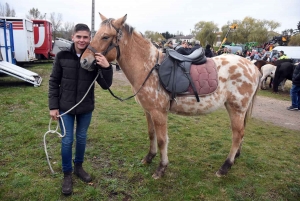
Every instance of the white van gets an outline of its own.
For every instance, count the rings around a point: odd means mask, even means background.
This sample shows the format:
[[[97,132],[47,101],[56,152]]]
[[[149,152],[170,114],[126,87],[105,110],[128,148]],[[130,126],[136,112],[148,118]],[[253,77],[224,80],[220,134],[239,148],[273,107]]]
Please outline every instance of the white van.
[[[289,58],[295,60],[300,60],[300,46],[277,46],[274,48],[273,49],[271,53],[270,58],[275,57],[279,58],[279,53],[280,51],[284,51],[284,54]],[[297,61],[293,61],[295,62]]]

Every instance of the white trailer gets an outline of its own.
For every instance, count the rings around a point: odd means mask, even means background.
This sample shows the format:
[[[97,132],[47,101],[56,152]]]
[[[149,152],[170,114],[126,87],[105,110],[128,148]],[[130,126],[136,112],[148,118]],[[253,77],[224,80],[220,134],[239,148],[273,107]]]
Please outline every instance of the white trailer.
[[[9,17],[0,17],[0,19],[2,19],[8,22],[12,22],[13,31],[13,35],[15,51],[15,58],[17,62],[17,64],[26,63],[36,60],[35,53],[34,54],[35,47],[34,40],[33,23],[32,21],[25,18]]]
[[[14,77],[23,80],[32,84],[36,87],[41,85],[42,79],[42,78],[36,73],[15,65],[14,52],[14,43],[13,36],[12,23],[0,19],[0,49],[1,47],[0,54],[0,74],[3,73]]]

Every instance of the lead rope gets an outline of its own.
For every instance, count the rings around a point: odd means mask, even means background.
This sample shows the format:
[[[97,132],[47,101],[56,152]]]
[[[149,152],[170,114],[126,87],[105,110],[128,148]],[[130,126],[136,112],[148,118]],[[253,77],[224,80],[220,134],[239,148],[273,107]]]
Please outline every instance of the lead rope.
[[[56,134],[61,138],[65,137],[66,133],[65,127],[62,116],[68,113],[80,104],[84,99],[88,93],[98,77],[100,73],[100,69],[99,68],[97,75],[92,83],[88,89],[86,93],[80,101],[75,105],[67,111],[66,112],[62,114],[57,116],[61,121],[64,133],[64,135],[63,135],[58,132],[59,122],[60,121],[57,121],[57,125],[55,130],[51,130],[51,127],[52,119],[51,117],[49,123],[48,127],[48,131],[44,134],[44,148],[48,164],[52,174],[56,173],[52,169],[49,158],[47,151],[46,139],[46,135],[49,133]]]

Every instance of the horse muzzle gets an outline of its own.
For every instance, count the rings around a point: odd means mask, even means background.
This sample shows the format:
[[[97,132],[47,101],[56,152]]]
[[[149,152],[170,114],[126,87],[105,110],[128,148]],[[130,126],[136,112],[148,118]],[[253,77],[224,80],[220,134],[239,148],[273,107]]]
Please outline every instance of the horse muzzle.
[[[82,68],[85,69],[89,71],[94,71],[96,66],[96,61],[95,59],[91,62],[87,60],[89,59],[83,58],[85,59],[81,59],[80,63]]]

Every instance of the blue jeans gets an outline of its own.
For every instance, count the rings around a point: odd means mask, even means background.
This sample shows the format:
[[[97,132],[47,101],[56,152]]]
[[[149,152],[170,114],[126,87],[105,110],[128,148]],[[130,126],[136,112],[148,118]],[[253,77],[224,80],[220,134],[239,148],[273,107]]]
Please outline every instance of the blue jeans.
[[[74,163],[82,163],[84,160],[84,156],[86,145],[87,131],[91,121],[92,116],[92,112],[88,113],[78,115],[66,114],[62,116],[64,123],[66,131],[66,135],[62,139],[61,143],[62,143],[61,149],[62,163],[62,168],[63,172],[71,172],[73,171],[72,164],[72,148],[74,137],[74,123],[76,118],[76,137],[75,158]],[[64,134],[62,123],[60,119],[60,126],[62,134],[63,136]],[[62,111],[60,111],[60,114],[65,113]]]
[[[290,90],[290,94],[292,102],[292,106],[295,108],[296,108],[300,109],[300,86],[292,85],[291,89]]]

